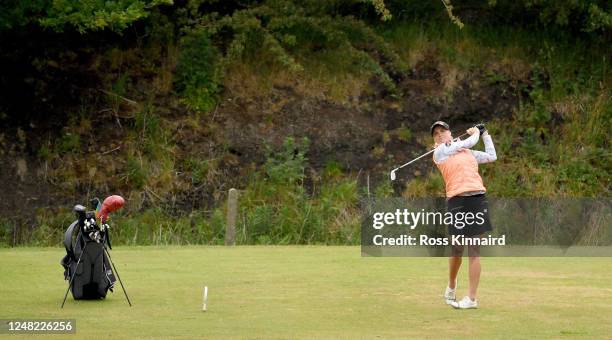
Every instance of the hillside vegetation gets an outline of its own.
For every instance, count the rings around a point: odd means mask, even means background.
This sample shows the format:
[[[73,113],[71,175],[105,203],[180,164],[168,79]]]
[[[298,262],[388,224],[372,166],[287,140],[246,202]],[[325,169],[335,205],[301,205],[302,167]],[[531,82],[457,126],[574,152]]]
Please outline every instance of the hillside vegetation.
[[[223,241],[226,192],[233,187],[240,189],[239,244],[355,244],[359,242],[360,198],[443,196],[443,182],[437,170],[426,160],[398,172],[399,181],[388,181],[389,170],[430,149],[429,125],[436,119],[448,120],[456,134],[473,124],[485,121],[495,141],[499,160],[480,169],[490,195],[501,197],[610,197],[610,71],[612,10],[608,1],[405,1],[359,0],[308,1],[124,0],[116,1],[34,0],[1,2],[0,13],[0,245],[57,245],[72,218],[71,207],[92,197],[119,194],[127,199],[127,207],[115,217],[115,244],[217,244]]]

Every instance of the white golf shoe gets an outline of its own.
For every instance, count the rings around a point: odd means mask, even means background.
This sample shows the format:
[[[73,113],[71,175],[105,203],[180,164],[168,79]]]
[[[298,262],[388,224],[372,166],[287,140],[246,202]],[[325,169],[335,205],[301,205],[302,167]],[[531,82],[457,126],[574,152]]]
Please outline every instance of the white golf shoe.
[[[463,299],[458,302],[454,301],[449,304],[453,307],[457,309],[470,309],[477,308],[478,305],[477,300],[472,300],[467,296],[466,295]]]
[[[452,289],[448,287],[447,286],[444,295],[444,297],[446,304],[450,304],[455,303],[456,299],[456,288],[454,289]]]

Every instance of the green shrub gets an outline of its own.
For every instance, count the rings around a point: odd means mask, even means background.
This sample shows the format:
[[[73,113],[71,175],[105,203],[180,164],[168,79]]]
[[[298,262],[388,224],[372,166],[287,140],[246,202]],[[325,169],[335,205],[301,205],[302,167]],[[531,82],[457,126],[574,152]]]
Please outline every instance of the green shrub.
[[[191,108],[197,111],[205,113],[213,109],[217,103],[221,89],[220,81],[221,79],[221,71],[218,52],[212,44],[208,33],[203,30],[195,30],[184,36],[181,42],[181,51],[178,62],[175,75],[175,88],[182,96],[185,103]]]
[[[308,151],[309,142],[308,138],[303,138],[298,144],[292,136],[285,140],[281,150],[277,152],[268,149],[268,157],[264,166],[264,170],[269,180],[275,183],[282,184],[293,185],[298,184],[304,177],[304,170],[307,159],[304,154]]]
[[[136,0],[108,1],[99,0],[91,1],[69,0],[55,0],[50,2],[50,6],[46,8],[46,17],[41,18],[40,22],[43,27],[49,27],[57,31],[63,31],[67,26],[76,28],[79,32],[94,31],[108,29],[118,32],[122,31],[134,22],[148,16],[150,8],[163,4],[172,4],[172,0],[152,0],[148,1]]]
[[[126,180],[133,188],[140,189],[144,187],[147,181],[147,175],[146,171],[141,164],[141,162],[133,156],[128,156],[127,160],[126,171]]]
[[[400,127],[396,131],[398,139],[405,142],[409,142],[412,136],[412,134],[411,130],[402,123]]]
[[[354,244],[358,241],[359,229],[358,191],[356,180],[339,177],[340,167],[334,162],[330,162],[323,180],[318,189],[319,194],[308,192],[303,183],[308,141],[304,139],[298,144],[294,138],[287,138],[280,150],[276,152],[269,151],[267,160],[262,170],[254,174],[245,190],[241,192],[239,200],[239,220],[243,221],[241,228],[245,236],[239,239],[242,243],[272,244]]]
[[[12,245],[13,241],[13,228],[14,222],[12,222],[7,218],[4,217],[0,217],[0,247],[7,247]]]
[[[58,142],[57,147],[57,152],[61,154],[72,153],[76,153],[80,151],[81,143],[79,134],[72,132],[68,131],[64,131]]]

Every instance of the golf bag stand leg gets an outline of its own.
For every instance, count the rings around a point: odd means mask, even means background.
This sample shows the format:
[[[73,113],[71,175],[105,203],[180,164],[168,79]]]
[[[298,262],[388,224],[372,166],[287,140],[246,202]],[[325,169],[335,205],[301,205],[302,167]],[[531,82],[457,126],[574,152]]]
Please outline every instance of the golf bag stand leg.
[[[76,272],[77,272],[78,266],[84,253],[87,246],[87,242],[85,242],[85,244],[78,259],[74,272],[73,272],[69,282],[69,285],[64,297],[61,307],[63,309],[65,302],[67,298],[67,295],[71,288],[73,283]]]
[[[131,308],[132,306],[132,305],[125,288],[123,284],[119,274],[115,267],[110,255],[105,245],[104,246],[104,250],[110,262],[115,273],[116,274],[121,286],[128,303]]]

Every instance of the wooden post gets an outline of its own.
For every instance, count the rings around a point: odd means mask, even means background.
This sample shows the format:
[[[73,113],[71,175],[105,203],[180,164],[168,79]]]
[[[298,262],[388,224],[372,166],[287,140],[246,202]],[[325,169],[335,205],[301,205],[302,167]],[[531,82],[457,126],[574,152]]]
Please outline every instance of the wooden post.
[[[237,199],[238,193],[236,189],[230,188],[228,196],[228,203],[226,224],[225,241],[225,246],[231,246],[235,245],[236,228],[237,210]]]

